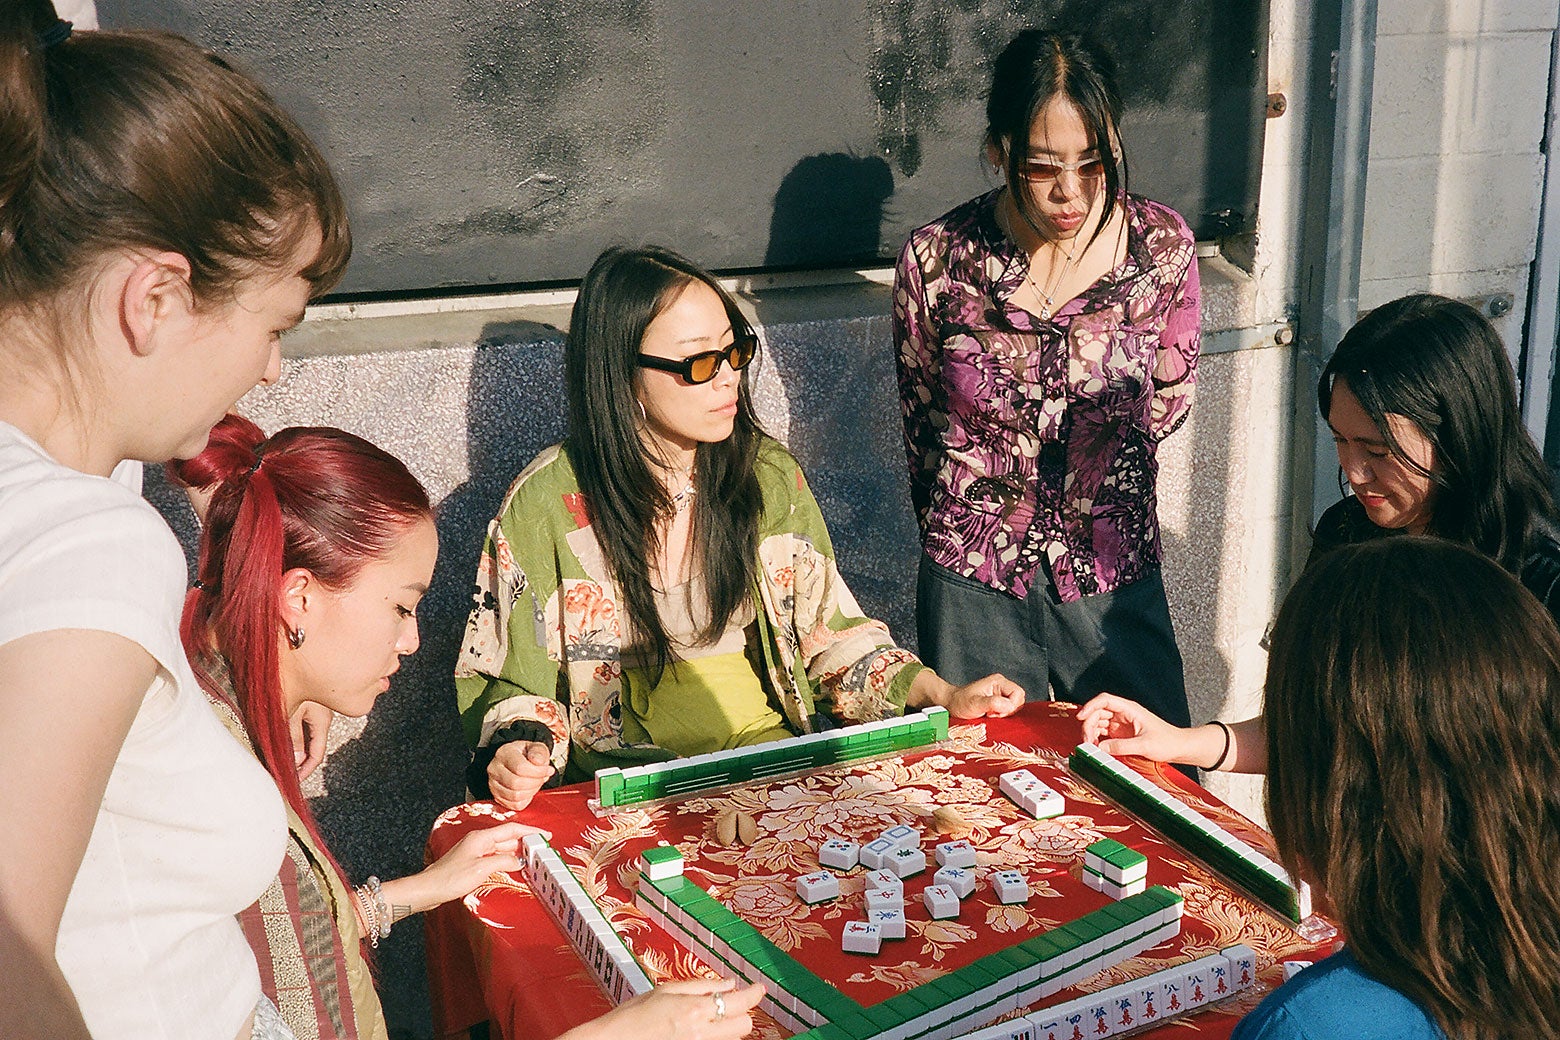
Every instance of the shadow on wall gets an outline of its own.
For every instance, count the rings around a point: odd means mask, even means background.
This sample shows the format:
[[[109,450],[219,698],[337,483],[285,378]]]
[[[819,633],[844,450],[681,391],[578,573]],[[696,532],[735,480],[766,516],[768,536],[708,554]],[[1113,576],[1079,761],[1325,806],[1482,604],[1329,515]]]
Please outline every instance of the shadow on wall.
[[[776,192],[764,262],[768,268],[805,266],[820,263],[874,263],[878,255],[885,206],[896,188],[887,162],[877,156],[863,157],[845,153],[826,153],[804,157],[786,174]]]
[[[879,313],[827,322],[830,295],[858,297],[866,281],[809,289],[759,290],[752,293],[756,313],[779,376],[791,420],[788,431],[776,430],[802,465],[828,525],[841,573],[866,615],[885,621],[902,645],[915,648],[914,585],[918,538],[909,503],[889,320],[890,294],[881,288]],[[804,158],[785,175],[775,197],[765,262],[775,268],[802,266],[828,256],[874,263],[880,251],[885,208],[894,191],[893,175],[883,158],[828,152]]]

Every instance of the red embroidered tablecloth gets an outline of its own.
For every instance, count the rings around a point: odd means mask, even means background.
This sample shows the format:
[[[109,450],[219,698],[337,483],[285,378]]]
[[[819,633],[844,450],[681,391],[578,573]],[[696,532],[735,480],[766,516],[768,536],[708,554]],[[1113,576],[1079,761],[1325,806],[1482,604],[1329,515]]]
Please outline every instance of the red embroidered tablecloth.
[[[1176,887],[1186,900],[1182,936],[1084,982],[1089,992],[1243,941],[1258,953],[1259,986],[1228,1002],[1142,1034],[1148,1038],[1194,1034],[1222,1038],[1283,976],[1277,961],[1326,955],[1279,920],[1070,776],[1064,762],[1079,733],[1071,705],[1036,703],[1007,719],[952,726],[949,741],[927,750],[599,817],[588,806],[593,784],[544,791],[524,813],[508,813],[487,802],[455,807],[438,819],[428,845],[432,859],[471,829],[514,818],[549,830],[556,849],[657,981],[708,975],[708,970],[645,918],[632,899],[636,855],[647,846],[670,842],[682,850],[686,874],[810,969],[862,1005],[870,1005],[1100,907],[1107,900],[1077,878],[1086,845],[1110,836],[1149,856],[1149,883]],[[605,1012],[610,1006],[520,875],[490,882],[469,897],[430,914],[425,928],[436,1029],[442,1037],[489,1019],[507,1040],[545,1040]],[[930,869],[906,882],[907,936],[871,958],[840,952],[843,923],[862,918],[860,868],[843,876],[839,900],[809,908],[794,895],[795,877],[818,869],[817,845],[834,835],[864,843],[899,822],[922,829]],[[930,921],[918,897],[934,870],[933,844],[964,837],[978,849],[980,885],[955,920]],[[1133,759],[1135,767],[1253,846],[1272,852],[1270,836],[1174,769]],[[1068,799],[1066,814],[1037,822],[995,790],[998,773],[1027,767]],[[759,834],[752,847],[721,847],[712,834],[713,817],[730,806],[754,817]],[[1023,870],[1033,894],[1026,905],[1000,906],[985,879],[990,868]],[[930,815],[944,805],[956,811],[963,825],[945,837],[932,830]],[[753,1035],[769,1040],[787,1036],[765,1016]]]

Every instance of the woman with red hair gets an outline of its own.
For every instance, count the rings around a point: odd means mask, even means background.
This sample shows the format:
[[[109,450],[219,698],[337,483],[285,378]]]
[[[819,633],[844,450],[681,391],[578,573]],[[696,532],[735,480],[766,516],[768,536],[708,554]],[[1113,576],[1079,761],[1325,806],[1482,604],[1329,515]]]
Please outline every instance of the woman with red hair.
[[[385,1038],[386,1026],[360,944],[377,945],[403,917],[466,895],[495,872],[517,870],[519,838],[534,829],[511,822],[470,834],[433,865],[413,876],[352,886],[324,842],[301,790],[289,719],[309,702],[352,717],[367,715],[404,658],[420,645],[415,611],[432,578],[438,543],[427,493],[399,460],[361,438],[337,429],[293,427],[267,438],[252,422],[229,415],[212,432],[208,448],[195,459],[170,466],[175,481],[209,495],[196,582],[187,599],[182,633],[195,673],[229,728],[251,748],[277,782],[288,805],[290,840],[280,876],[241,920],[262,964],[262,979],[297,1036]],[[650,1026],[694,1028],[710,1007],[707,994],[731,985],[694,983],[623,1006],[611,1034],[642,1035]],[[725,996],[732,1011],[711,1036],[739,1037],[762,990]],[[585,1029],[613,1027],[611,1015]]]

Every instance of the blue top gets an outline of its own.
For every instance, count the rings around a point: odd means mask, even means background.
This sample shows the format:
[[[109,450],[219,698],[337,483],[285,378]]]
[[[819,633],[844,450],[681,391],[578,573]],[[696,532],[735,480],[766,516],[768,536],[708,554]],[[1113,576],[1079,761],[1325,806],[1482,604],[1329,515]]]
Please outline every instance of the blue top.
[[[1307,968],[1276,990],[1236,1026],[1230,1040],[1446,1040],[1435,1020],[1409,997],[1367,975],[1347,948]]]

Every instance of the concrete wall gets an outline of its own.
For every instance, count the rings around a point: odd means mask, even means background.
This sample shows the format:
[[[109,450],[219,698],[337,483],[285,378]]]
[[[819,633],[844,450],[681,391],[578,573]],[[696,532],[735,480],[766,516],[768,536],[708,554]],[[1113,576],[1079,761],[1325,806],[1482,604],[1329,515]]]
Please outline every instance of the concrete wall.
[[[1535,254],[1545,157],[1540,150],[1550,89],[1550,54],[1560,9],[1552,0],[1381,0],[1378,19],[1360,306],[1366,310],[1408,292],[1429,290],[1464,298],[1510,297],[1510,311],[1492,314],[1515,362],[1520,351],[1529,272]]]
[[[578,279],[596,253],[615,240],[664,242],[717,269],[869,263],[894,256],[908,231],[993,184],[981,160],[985,82],[992,56],[1022,27],[1051,23],[1091,26],[1117,47],[1129,116],[1124,127],[1139,188],[1179,208],[1204,238],[1251,229],[1260,138],[1262,4],[1243,0],[819,0],[740,4],[687,0],[381,0],[331,3],[228,0],[99,0],[105,27],[166,27],[218,49],[258,75],[318,141],[343,181],[358,247],[340,290],[353,293],[422,291],[437,287],[534,284]]]

